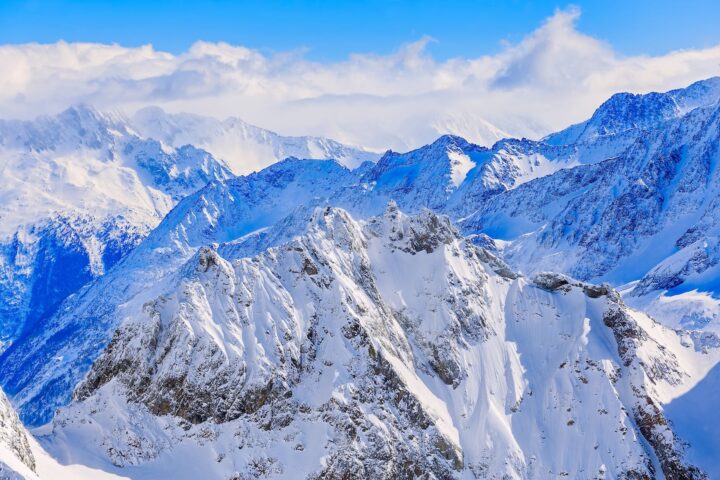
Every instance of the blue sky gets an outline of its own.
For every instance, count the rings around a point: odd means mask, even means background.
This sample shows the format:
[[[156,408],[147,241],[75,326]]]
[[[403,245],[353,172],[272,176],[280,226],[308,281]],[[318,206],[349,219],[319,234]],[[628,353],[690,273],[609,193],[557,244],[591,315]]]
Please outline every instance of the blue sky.
[[[599,105],[616,92],[640,93],[678,88],[720,73],[720,0],[650,1],[640,0],[562,3],[519,1],[376,1],[335,2],[313,1],[136,1],[0,0],[0,115],[18,119],[53,113],[79,103],[130,115],[148,106],[221,118],[232,116],[287,135],[319,135],[378,150],[405,150],[426,143],[446,132],[455,134],[486,145],[503,136],[536,138],[588,118]]]
[[[720,44],[720,0],[654,1],[581,1],[561,3],[550,1],[468,1],[456,0],[434,1],[369,0],[359,1],[228,1],[214,0],[196,1],[0,0],[0,45],[31,42],[50,43],[58,40],[121,44],[125,46],[137,46],[151,43],[158,49],[175,53],[184,51],[197,40],[221,41],[253,48],[268,53],[304,48],[308,59],[336,62],[354,52],[388,53],[402,44],[428,35],[437,40],[427,48],[435,58],[470,57],[495,53],[501,49],[504,42],[516,43],[559,9],[572,5],[580,7],[582,14],[577,26],[578,30],[608,43],[620,54],[631,55],[646,54],[655,55],[678,49],[703,48]]]

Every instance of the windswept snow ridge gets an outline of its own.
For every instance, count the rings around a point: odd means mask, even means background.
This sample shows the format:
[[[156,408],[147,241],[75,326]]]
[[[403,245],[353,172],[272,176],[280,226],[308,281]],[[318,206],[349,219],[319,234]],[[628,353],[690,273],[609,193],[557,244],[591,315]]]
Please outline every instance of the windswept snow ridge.
[[[117,117],[101,114],[87,107],[79,106],[68,110],[55,117],[44,117],[32,122],[0,121],[0,168],[4,181],[0,195],[0,351],[4,350],[18,338],[32,331],[37,321],[52,314],[65,298],[93,279],[102,275],[137,245],[178,200],[213,180],[229,179],[231,174],[227,167],[205,152],[190,146],[167,150],[157,141],[139,138]]]

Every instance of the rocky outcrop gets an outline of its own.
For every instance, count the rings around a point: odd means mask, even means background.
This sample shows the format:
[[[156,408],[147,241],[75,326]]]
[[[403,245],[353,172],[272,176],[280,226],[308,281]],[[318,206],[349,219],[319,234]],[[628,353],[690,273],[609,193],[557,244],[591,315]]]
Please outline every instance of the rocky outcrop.
[[[695,466],[687,463],[684,457],[685,445],[672,429],[657,401],[653,399],[644,382],[637,382],[638,377],[647,377],[651,384],[662,382],[675,383],[680,381],[683,373],[676,357],[665,349],[660,347],[658,357],[641,359],[636,350],[644,343],[652,341],[617,299],[616,304],[604,314],[603,321],[607,327],[611,329],[617,345],[619,355],[628,371],[626,375],[637,380],[631,384],[630,389],[634,398],[633,412],[634,418],[642,435],[652,447],[657,458],[665,478],[674,480],[707,479],[707,475]]]
[[[589,298],[598,298],[602,296],[610,296],[618,302],[620,296],[611,288],[609,284],[596,285],[578,281],[571,278],[566,275],[552,272],[541,272],[533,277],[533,283],[539,287],[551,291],[562,291],[567,292],[571,291],[573,287],[579,287]]]
[[[211,248],[202,248],[183,271],[178,292],[145,304],[143,321],[129,322],[120,328],[75,395],[76,401],[83,402],[111,383],[120,384],[128,402],[141,404],[156,416],[170,415],[196,425],[205,423],[250,422],[270,432],[292,424],[294,415],[331,426],[339,443],[325,469],[317,475],[342,478],[362,472],[361,478],[411,478],[409,471],[447,479],[464,465],[458,441],[448,436],[436,414],[413,387],[415,368],[410,346],[397,323],[399,314],[383,303],[367,252],[370,242],[389,242],[382,247],[413,255],[430,253],[460,240],[446,219],[427,212],[411,219],[393,210],[385,217],[361,228],[345,212],[330,209],[319,212],[310,234],[254,258],[229,262]],[[342,403],[332,397],[310,406],[301,400],[318,374],[332,367],[343,351],[318,353],[342,337],[353,360],[338,370],[356,382]],[[424,365],[446,381],[457,383],[462,376],[458,362],[439,345],[451,346],[449,334],[444,341],[422,343],[439,353]],[[120,464],[145,457],[141,453],[121,455],[115,446],[110,458]],[[364,412],[382,419],[386,428],[379,432]],[[308,296],[310,312],[303,312],[298,295]],[[478,334],[484,323],[464,327]],[[330,249],[317,248],[327,240],[335,245]],[[350,282],[358,286],[358,292],[345,291]],[[408,325],[419,340],[422,329]],[[473,255],[476,248],[468,244],[466,255]],[[360,436],[372,436],[372,442],[360,441]],[[221,338],[209,332],[219,327]],[[467,317],[458,310],[458,318]]]

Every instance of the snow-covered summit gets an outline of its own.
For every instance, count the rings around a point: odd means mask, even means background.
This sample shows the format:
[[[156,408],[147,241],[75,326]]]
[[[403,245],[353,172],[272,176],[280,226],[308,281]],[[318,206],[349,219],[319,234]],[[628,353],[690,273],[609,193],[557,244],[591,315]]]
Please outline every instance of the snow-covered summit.
[[[33,121],[0,120],[0,161],[5,179],[0,210],[0,236],[12,235],[20,224],[28,225],[56,214],[87,214],[97,217],[125,214],[137,217],[138,223],[155,224],[149,219],[163,216],[178,199],[201,187],[210,180],[230,178],[231,174],[225,164],[203,151],[191,146],[175,149],[168,149],[155,140],[141,138],[118,116],[102,114],[87,106],[75,106],[53,117],[41,117]]]
[[[482,231],[505,240],[519,239],[507,253],[512,258],[523,259],[520,268],[530,271],[546,268],[551,264],[580,278],[591,279],[603,278],[622,283],[639,278],[657,263],[697,241],[710,241],[714,236],[719,183],[715,157],[720,146],[720,104],[693,109],[679,117],[660,121],[654,126],[636,129],[628,146],[603,161],[580,165],[539,178],[497,195],[481,206],[473,216],[464,220],[468,232]],[[560,251],[568,252],[561,261],[554,254]],[[623,137],[621,132],[611,137]],[[618,263],[624,257],[624,266]]]
[[[115,137],[130,134],[125,120],[120,115],[104,114],[87,105],[79,104],[69,108],[55,116],[43,116],[31,121],[0,119],[0,145],[5,149],[13,149],[39,152],[49,150],[60,152],[86,147],[97,150],[110,147]]]
[[[137,136],[119,116],[102,114],[86,106],[76,106],[53,117],[41,117],[33,121],[0,121],[0,172],[4,180],[0,192],[0,351],[34,325],[34,321],[51,314],[63,299],[89,281],[107,271],[140,241],[179,200],[213,180],[229,179],[232,175],[226,166],[206,152],[190,146],[169,150],[159,142]]]
[[[20,406],[20,413],[26,422],[37,425],[49,421],[56,407],[69,399],[73,386],[81,379],[90,363],[102,350],[121,318],[134,314],[128,301],[133,298],[146,298],[151,295],[158,280],[171,273],[203,246],[216,242],[232,241],[272,225],[293,211],[297,206],[329,198],[333,192],[346,185],[357,183],[357,175],[333,160],[308,160],[288,159],[251,175],[213,182],[182,200],[142,242],[105,275],[67,300],[54,316],[48,315],[30,332],[18,339],[1,358],[4,384]],[[62,358],[62,362],[52,363],[56,358]]]

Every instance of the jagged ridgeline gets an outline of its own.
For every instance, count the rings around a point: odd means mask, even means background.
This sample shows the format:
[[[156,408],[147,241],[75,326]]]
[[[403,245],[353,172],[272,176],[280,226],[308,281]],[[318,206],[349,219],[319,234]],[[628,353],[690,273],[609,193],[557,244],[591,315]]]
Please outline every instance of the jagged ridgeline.
[[[79,107],[64,113],[66,129],[51,134],[55,119],[1,124],[0,137],[3,153],[17,166],[29,157],[52,170],[80,161],[108,178],[47,175],[49,201],[32,209],[32,222],[13,221],[11,212],[30,203],[29,172],[11,193],[24,201],[3,207],[3,272],[0,282],[3,345],[0,379],[26,425],[53,425],[44,442],[57,453],[81,450],[118,471],[160,478],[703,478],[711,463],[685,441],[714,440],[688,424],[682,404],[708,391],[720,354],[717,294],[720,115],[720,79],[710,79],[681,90],[649,95],[616,94],[587,121],[539,141],[506,139],[486,148],[450,135],[408,153],[386,152],[376,163],[365,162],[367,153],[320,139],[288,142],[236,121],[222,122],[149,110],[132,122]],[[185,138],[202,138],[207,149],[239,133],[282,145],[345,155],[345,161],[285,159],[249,175],[234,176],[239,161],[180,144]],[[630,306],[651,310],[658,321]]]

